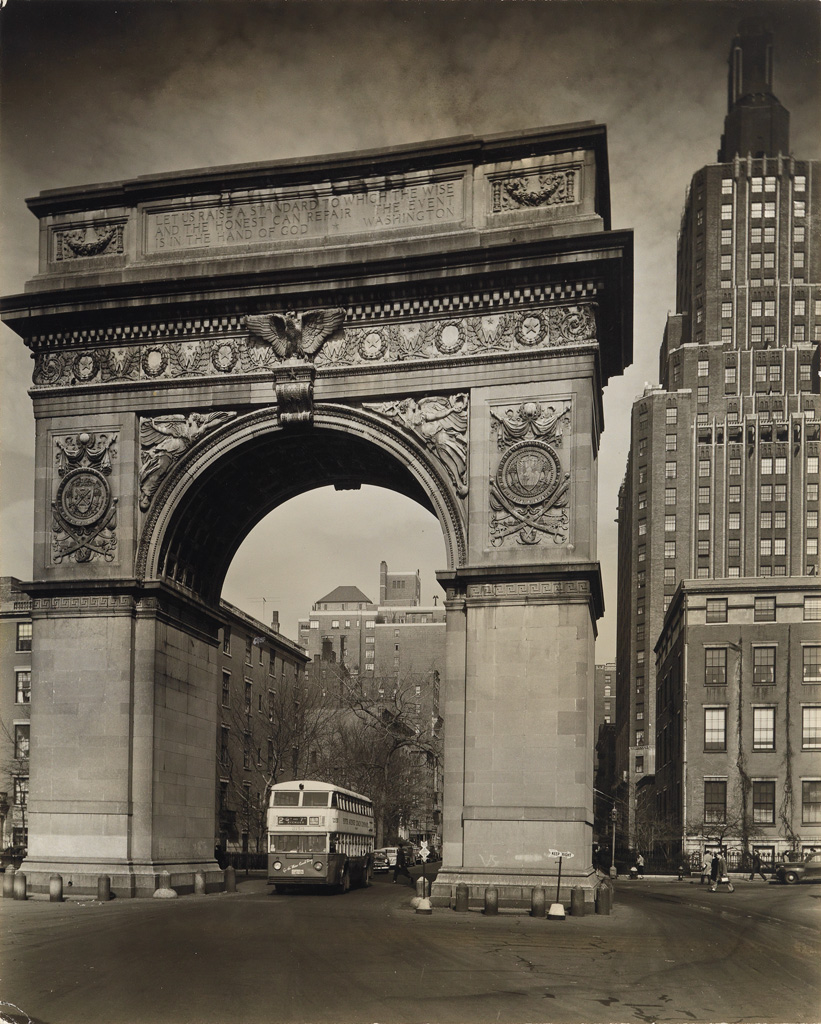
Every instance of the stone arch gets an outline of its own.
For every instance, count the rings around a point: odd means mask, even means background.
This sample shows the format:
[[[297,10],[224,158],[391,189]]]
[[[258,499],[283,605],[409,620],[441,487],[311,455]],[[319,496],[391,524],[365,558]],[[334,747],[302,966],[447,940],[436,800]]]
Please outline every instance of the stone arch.
[[[272,408],[258,410],[233,420],[194,446],[174,468],[158,490],[149,509],[136,556],[136,576],[143,580],[167,579],[185,587],[209,605],[218,601],[223,581],[236,550],[253,527],[280,503],[316,487],[332,484],[339,489],[358,488],[363,482],[389,488],[416,501],[435,515],[442,528],[448,569],[454,570],[466,562],[466,531],[464,503],[456,496],[445,472],[416,440],[364,410],[329,404],[316,407],[312,423],[294,427],[281,427]]]

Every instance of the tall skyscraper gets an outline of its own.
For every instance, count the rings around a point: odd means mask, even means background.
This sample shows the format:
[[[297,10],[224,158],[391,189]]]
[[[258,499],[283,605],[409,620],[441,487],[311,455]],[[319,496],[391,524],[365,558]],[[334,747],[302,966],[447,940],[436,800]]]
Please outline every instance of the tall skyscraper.
[[[632,409],[630,454],[619,498],[619,596],[617,634],[617,716],[616,765],[628,815],[624,827],[634,836],[636,781],[655,770],[656,679],[654,648],[669,604],[681,580],[815,576],[818,567],[819,371],[818,343],[821,338],[821,299],[819,295],[819,162],[799,160],[789,153],[789,115],[773,93],[772,37],[760,23],[745,21],[732,43],[729,60],[728,109],[717,162],[697,170],[687,191],[677,250],[676,312],[668,317],[660,353],[660,386],[647,387]]]

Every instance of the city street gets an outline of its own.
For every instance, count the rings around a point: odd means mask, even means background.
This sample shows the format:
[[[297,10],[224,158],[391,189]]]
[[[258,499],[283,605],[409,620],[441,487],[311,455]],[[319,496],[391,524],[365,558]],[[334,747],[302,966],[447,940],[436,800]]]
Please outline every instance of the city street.
[[[532,919],[521,912],[504,912],[493,918],[438,909],[431,917],[415,914],[409,903],[413,891],[383,875],[368,889],[337,895],[320,893],[270,894],[263,877],[240,878],[237,893],[143,901],[3,901],[0,998],[4,1004],[0,1019],[45,1024],[228,1024],[379,1022],[383,1024],[481,1024],[485,1022],[818,1021],[821,1009],[820,958],[821,886],[788,887],[738,879],[735,893],[712,893],[689,880],[618,881],[614,914],[553,921]]]

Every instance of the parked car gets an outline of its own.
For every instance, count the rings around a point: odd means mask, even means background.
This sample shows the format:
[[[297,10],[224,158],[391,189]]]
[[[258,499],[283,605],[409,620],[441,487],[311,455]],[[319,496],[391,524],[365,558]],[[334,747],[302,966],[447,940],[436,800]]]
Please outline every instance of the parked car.
[[[389,871],[391,866],[385,849],[376,849],[373,854],[373,871],[376,872]]]
[[[27,854],[27,848],[23,846],[8,846],[0,854],[0,869],[5,870],[5,868],[11,865],[16,869],[20,867]]]
[[[821,852],[812,852],[802,858],[794,860],[786,860],[776,868],[775,875],[779,881],[789,884],[794,884],[803,881],[821,880]]]
[[[375,856],[378,853],[384,854],[387,860],[387,865],[388,869],[392,869],[395,866],[396,862],[398,848],[394,846],[392,847],[386,847],[374,851]]]

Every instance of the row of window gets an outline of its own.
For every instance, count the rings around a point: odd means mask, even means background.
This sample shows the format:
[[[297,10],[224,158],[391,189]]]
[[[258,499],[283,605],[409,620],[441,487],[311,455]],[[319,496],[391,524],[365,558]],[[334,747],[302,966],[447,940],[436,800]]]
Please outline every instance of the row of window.
[[[776,661],[777,647],[773,645],[757,645],[752,648],[753,660],[753,669],[752,680],[754,684],[765,685],[774,685],[776,676]],[[727,684],[727,647],[705,647],[705,685],[713,686]],[[821,683],[821,646],[807,644],[802,647],[802,683]]]
[[[728,598],[707,598],[706,603],[706,622],[711,623],[727,622],[728,608]],[[805,596],[803,600],[803,621],[821,621],[821,597]],[[761,609],[766,606],[765,602],[775,599],[762,598]]]
[[[773,199],[765,201],[751,201],[750,206],[750,220],[775,219],[777,211],[776,203]],[[792,211],[794,218],[801,219],[806,217],[806,201],[802,199],[794,199],[792,205]],[[721,220],[733,220],[733,203],[722,203],[720,213]],[[699,210],[697,214],[697,225],[703,224],[703,211]]]
[[[713,752],[727,752],[727,720],[728,708],[724,706],[704,707],[704,751],[708,753]],[[775,750],[775,707],[760,707],[754,709],[754,750]],[[802,750],[821,750],[821,706],[802,706]]]
[[[753,822],[762,825],[770,825],[775,823],[776,802],[776,781],[772,779],[752,781],[751,793]],[[704,823],[720,823],[727,820],[727,779],[704,779]],[[802,824],[821,824],[821,780],[802,780],[801,786],[802,804]]]

